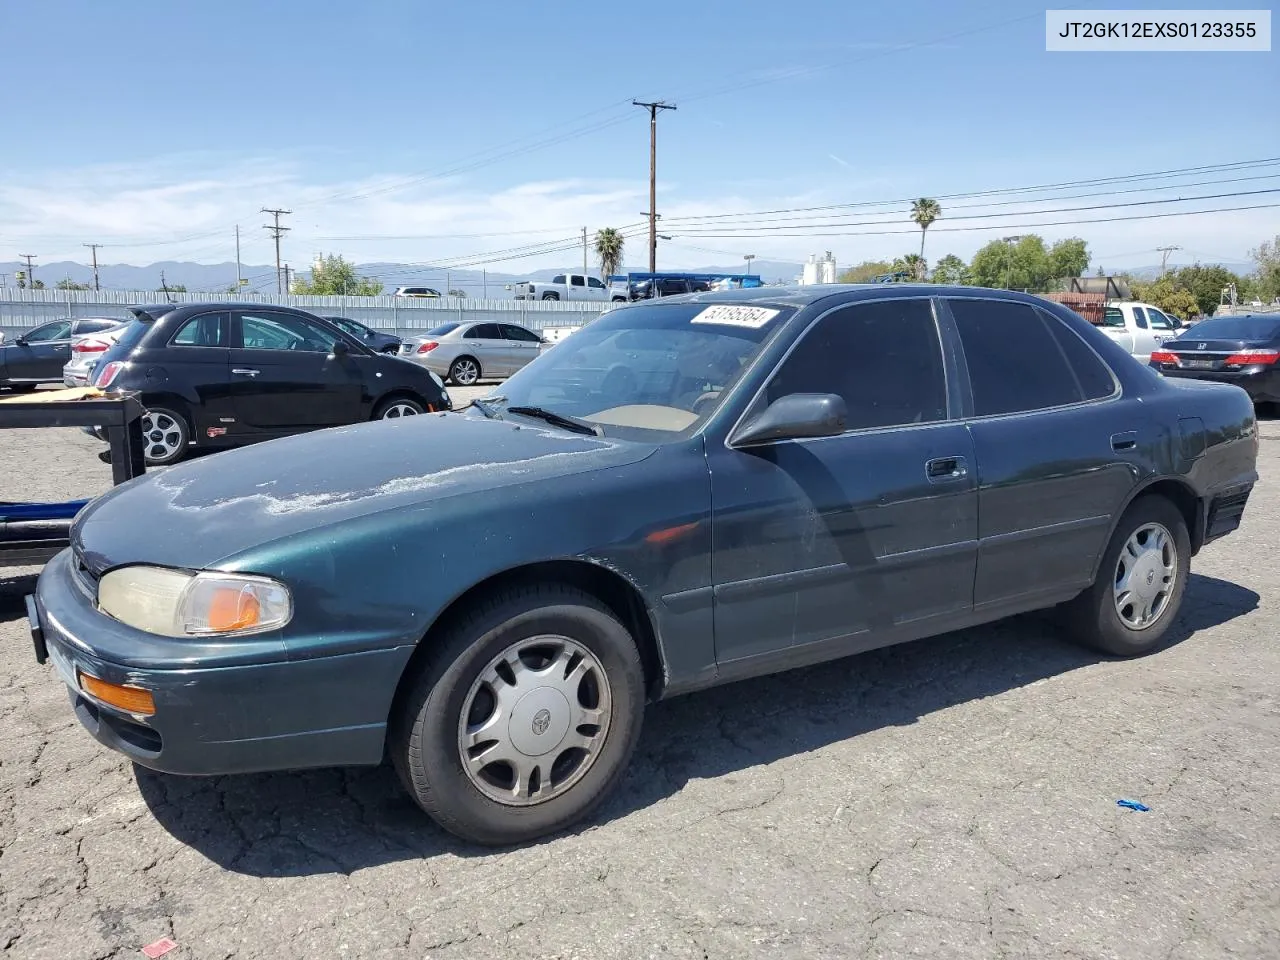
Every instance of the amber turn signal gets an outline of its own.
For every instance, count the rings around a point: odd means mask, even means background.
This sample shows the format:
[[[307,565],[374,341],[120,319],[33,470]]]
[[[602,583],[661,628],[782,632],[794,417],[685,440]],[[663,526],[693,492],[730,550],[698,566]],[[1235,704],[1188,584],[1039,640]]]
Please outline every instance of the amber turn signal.
[[[87,693],[99,701],[133,714],[153,716],[156,712],[152,693],[145,689],[132,686],[113,684],[81,672],[78,677],[81,688]]]

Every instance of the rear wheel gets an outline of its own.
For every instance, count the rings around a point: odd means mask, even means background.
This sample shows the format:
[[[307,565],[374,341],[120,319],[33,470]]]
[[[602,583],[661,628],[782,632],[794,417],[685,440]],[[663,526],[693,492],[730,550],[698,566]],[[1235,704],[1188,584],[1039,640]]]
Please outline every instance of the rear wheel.
[[[1125,511],[1110,541],[1093,585],[1065,606],[1063,611],[1068,629],[1076,640],[1112,656],[1128,657],[1149,653],[1159,645],[1177,617],[1189,575],[1190,541],[1185,521],[1177,507],[1161,496],[1140,497]]]
[[[163,466],[176,463],[187,455],[190,436],[189,423],[183,414],[170,408],[155,407],[146,409],[141,420],[141,428],[146,464],[154,466]]]
[[[568,827],[587,816],[613,789],[625,771],[640,730],[644,698],[643,674],[636,645],[626,627],[593,597],[571,587],[549,584],[503,589],[431,642],[433,651],[398,702],[391,723],[390,752],[402,782],[421,807],[451,833],[483,844],[521,843]]]
[[[558,301],[560,298],[558,294],[553,292],[543,293],[541,299],[545,301]]]
[[[471,357],[458,357],[451,365],[449,369],[449,379],[457,386],[472,386],[480,379],[481,373],[479,363]]]

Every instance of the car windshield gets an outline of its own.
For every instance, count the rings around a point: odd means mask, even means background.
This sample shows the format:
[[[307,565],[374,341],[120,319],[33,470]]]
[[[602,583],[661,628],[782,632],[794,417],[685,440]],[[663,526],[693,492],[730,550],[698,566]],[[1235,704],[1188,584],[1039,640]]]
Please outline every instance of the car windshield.
[[[1254,316],[1241,316],[1206,320],[1194,325],[1190,330],[1186,331],[1185,336],[1202,339],[1253,340],[1265,340],[1275,338],[1280,332],[1280,317]]]
[[[711,415],[766,342],[793,312],[794,308],[732,303],[679,303],[626,307],[605,314],[555,346],[496,389],[502,401],[485,407],[497,412],[514,407],[533,407],[581,420],[599,427],[605,435],[652,441],[666,441],[692,435]]]
[[[459,328],[460,324],[455,322],[440,325],[427,331],[426,336],[441,337],[446,335]]]

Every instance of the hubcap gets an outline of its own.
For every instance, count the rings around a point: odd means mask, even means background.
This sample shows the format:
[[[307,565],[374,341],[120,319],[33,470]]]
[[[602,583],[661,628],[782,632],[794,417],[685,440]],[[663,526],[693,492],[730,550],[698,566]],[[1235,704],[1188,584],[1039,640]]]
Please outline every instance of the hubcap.
[[[508,806],[527,806],[547,801],[569,790],[593,765],[607,737],[611,712],[610,686],[598,659],[582,645],[561,636],[538,636],[512,644],[482,671],[465,698],[459,724],[458,743],[462,766],[471,782],[490,799]]]
[[[410,404],[401,402],[392,404],[383,412],[382,419],[391,419],[417,415],[419,411]]]
[[[146,459],[154,461],[163,461],[173,456],[181,447],[184,441],[182,425],[168,414],[145,411],[141,420],[141,430],[144,441]]]
[[[457,363],[454,367],[454,379],[464,385],[469,385],[474,383],[478,378],[479,371],[475,363],[469,360],[465,360]]]
[[[1177,556],[1174,539],[1165,527],[1157,523],[1149,523],[1136,530],[1128,539],[1118,559],[1114,582],[1115,607],[1122,623],[1131,630],[1144,630],[1155,624],[1167,610],[1177,574]]]

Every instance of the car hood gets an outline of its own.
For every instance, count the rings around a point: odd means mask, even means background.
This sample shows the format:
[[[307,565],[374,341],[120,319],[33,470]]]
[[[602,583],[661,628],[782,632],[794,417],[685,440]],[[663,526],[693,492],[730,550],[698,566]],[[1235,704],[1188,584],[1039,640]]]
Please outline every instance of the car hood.
[[[70,537],[79,558],[93,574],[123,563],[141,562],[202,569],[250,548],[330,524],[460,495],[543,481],[639,461],[653,452],[655,446],[576,434],[523,421],[489,420],[475,414],[452,413],[384,421],[325,430],[220,453],[129,481],[92,502],[78,515]]]

